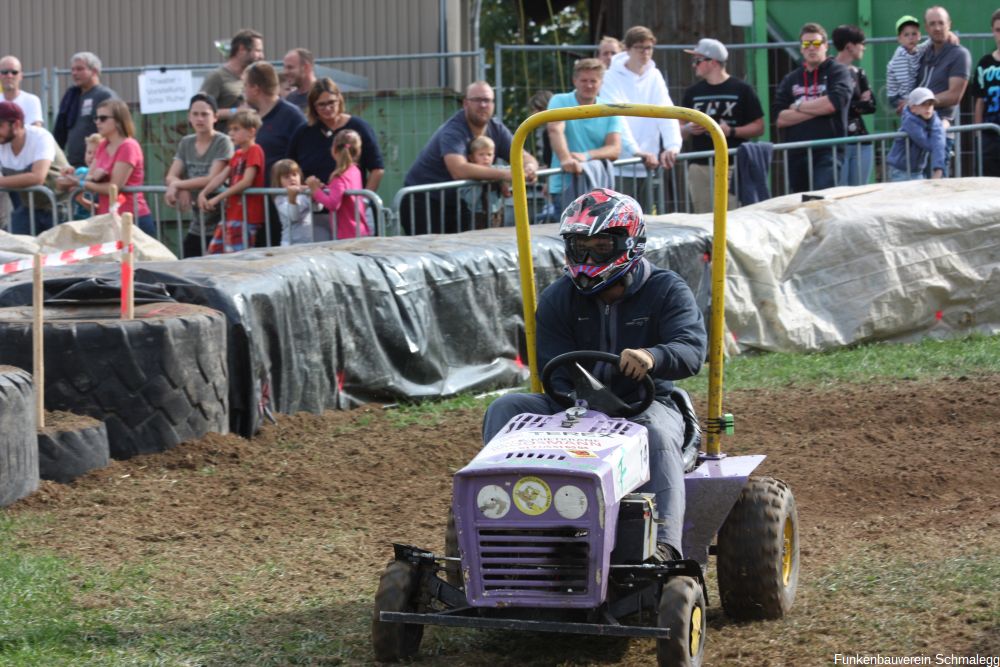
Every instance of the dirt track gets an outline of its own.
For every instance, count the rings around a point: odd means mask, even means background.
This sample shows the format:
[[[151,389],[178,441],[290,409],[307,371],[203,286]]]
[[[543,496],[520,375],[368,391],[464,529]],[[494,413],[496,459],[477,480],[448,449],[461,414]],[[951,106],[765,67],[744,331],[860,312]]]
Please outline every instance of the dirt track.
[[[252,441],[215,434],[164,454],[115,463],[67,487],[45,482],[41,491],[8,509],[13,513],[50,512],[51,521],[30,539],[89,564],[111,567],[141,559],[163,564],[151,585],[183,600],[191,621],[207,613],[209,602],[240,594],[237,582],[269,563],[280,563],[280,576],[258,575],[250,589],[278,614],[293,614],[308,601],[329,599],[329,608],[314,621],[355,651],[344,663],[366,662],[367,615],[373,588],[396,540],[441,549],[451,474],[471,456],[477,447],[481,410],[450,412],[440,425],[398,426],[382,409],[371,407],[344,413],[285,416]],[[846,565],[871,558],[875,564],[902,559],[922,563],[969,554],[1000,552],[1000,493],[996,470],[1000,424],[1000,377],[988,377],[872,386],[839,385],[832,389],[790,388],[781,392],[737,392],[727,395],[726,408],[736,414],[737,436],[724,443],[732,453],[767,453],[761,472],[786,479],[795,492],[801,524],[802,558],[800,596],[789,619],[769,624],[735,625],[723,617],[713,590],[706,664],[779,665],[831,664],[833,652],[909,652],[1000,653],[1000,627],[982,619],[1000,618],[997,599],[977,600],[973,590],[950,595],[959,609],[892,609],[898,602],[864,598]],[[654,660],[653,643],[446,632],[433,629],[425,638],[422,665],[647,664]],[[822,581],[839,573],[847,578],[834,590]]]

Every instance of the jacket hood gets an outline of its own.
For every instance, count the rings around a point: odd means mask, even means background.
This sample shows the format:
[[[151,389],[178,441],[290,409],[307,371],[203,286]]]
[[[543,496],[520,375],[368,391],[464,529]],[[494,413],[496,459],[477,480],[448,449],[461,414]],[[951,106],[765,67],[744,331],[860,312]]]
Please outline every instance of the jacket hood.
[[[628,51],[623,51],[613,56],[609,72],[618,72],[627,74],[632,76],[645,77],[651,72],[658,70],[655,60],[651,59],[646,65],[641,73],[637,75],[626,67],[629,56]]]

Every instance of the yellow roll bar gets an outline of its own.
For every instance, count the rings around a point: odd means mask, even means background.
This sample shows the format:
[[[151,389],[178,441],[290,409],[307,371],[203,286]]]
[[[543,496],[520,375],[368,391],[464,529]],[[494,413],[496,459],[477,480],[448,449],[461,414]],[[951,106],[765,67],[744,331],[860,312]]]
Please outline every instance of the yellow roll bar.
[[[611,116],[634,116],[673,119],[697,123],[706,129],[713,142],[714,150],[714,228],[712,250],[712,274],[711,313],[709,327],[709,390],[706,453],[711,456],[719,456],[722,418],[722,401],[726,222],[728,191],[728,146],[720,128],[713,119],[701,112],[687,108],[636,104],[613,104],[609,105],[590,105],[549,110],[529,116],[514,133],[511,151],[511,166],[520,278],[529,363],[531,391],[538,392],[542,390],[537,364],[535,315],[537,294],[535,285],[524,171],[523,149],[526,137],[539,126],[545,123]]]

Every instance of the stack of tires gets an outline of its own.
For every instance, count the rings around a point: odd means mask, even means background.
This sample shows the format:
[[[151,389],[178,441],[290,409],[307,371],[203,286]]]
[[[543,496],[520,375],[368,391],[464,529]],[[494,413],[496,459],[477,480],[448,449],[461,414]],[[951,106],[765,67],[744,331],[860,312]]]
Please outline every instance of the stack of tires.
[[[90,416],[104,424],[112,458],[126,459],[138,454],[159,452],[212,432],[228,433],[228,383],[225,316],[214,309],[189,304],[161,302],[137,305],[134,320],[120,320],[118,304],[46,305],[44,318],[45,408]],[[32,369],[32,324],[30,307],[0,308],[0,363]]]
[[[35,396],[32,379],[29,373],[21,369],[9,366],[0,366],[0,506],[6,506],[36,490],[39,484],[38,448],[36,439]]]

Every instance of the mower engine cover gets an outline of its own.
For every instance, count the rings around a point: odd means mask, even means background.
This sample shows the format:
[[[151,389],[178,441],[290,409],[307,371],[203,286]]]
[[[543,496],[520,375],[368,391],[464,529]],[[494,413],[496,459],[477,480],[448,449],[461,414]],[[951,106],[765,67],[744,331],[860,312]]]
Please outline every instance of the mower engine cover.
[[[648,434],[644,426],[578,406],[554,415],[521,414],[511,420],[454,479],[453,504],[468,604],[481,607],[527,607],[596,608],[604,601],[621,499],[649,480]]]

